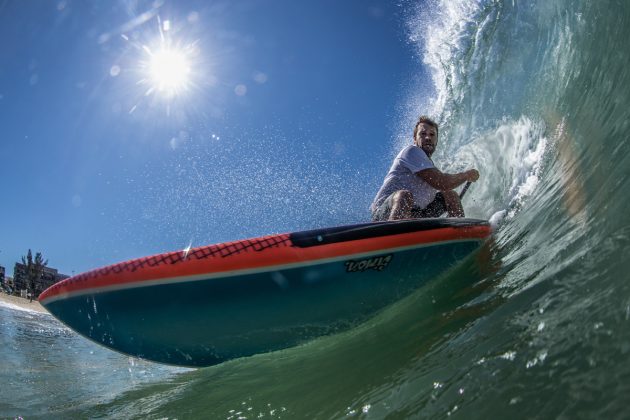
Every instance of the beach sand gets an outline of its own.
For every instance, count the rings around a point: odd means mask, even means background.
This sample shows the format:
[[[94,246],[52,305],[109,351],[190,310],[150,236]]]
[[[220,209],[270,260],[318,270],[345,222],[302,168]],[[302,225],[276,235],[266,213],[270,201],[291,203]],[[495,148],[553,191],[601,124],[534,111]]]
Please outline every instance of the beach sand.
[[[30,303],[28,299],[9,295],[3,292],[0,292],[0,305],[5,306],[10,308],[26,310],[30,311],[34,311],[42,313],[48,313],[42,306],[38,301],[34,300]]]

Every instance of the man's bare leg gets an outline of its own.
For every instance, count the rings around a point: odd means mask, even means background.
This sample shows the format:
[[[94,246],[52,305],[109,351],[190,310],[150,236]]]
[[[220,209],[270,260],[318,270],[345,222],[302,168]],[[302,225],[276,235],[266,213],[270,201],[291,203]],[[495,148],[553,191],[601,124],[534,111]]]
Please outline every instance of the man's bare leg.
[[[460,200],[459,195],[456,191],[452,190],[442,191],[445,202],[448,217],[452,217],[459,218],[465,217],[464,210]]]
[[[411,218],[411,212],[413,205],[413,196],[411,192],[406,190],[400,190],[395,192],[393,198],[392,209],[390,213],[389,220],[394,220],[407,219]]]

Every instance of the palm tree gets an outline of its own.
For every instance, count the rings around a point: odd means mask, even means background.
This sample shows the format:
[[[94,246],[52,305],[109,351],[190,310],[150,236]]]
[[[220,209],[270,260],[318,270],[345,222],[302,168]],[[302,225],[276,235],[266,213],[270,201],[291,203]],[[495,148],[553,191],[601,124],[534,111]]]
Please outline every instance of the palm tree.
[[[25,271],[26,277],[27,288],[30,294],[31,302],[34,295],[34,285],[36,281],[40,279],[43,273],[44,269],[48,265],[48,260],[44,261],[41,253],[37,252],[33,261],[33,259],[31,250],[29,249],[26,257],[22,257],[22,263],[25,267]]]

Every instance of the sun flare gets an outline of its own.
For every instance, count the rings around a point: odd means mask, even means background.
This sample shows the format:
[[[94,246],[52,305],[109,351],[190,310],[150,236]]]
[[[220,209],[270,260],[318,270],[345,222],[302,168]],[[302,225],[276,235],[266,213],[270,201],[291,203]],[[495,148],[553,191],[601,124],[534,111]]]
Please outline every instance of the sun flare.
[[[163,48],[152,55],[149,64],[149,70],[151,82],[153,88],[170,96],[177,94],[185,90],[189,83],[191,67],[186,52],[173,49],[169,49]]]
[[[198,93],[208,67],[204,61],[199,45],[199,40],[192,40],[184,33],[182,28],[177,28],[172,25],[170,20],[162,20],[157,16],[157,32],[150,30],[135,32],[132,36],[120,35],[138,54],[136,63],[131,73],[135,76],[135,84],[138,88],[136,102],[130,107],[129,114],[133,113],[144,104],[154,104],[161,103],[166,106],[166,112],[169,116],[173,106],[181,107],[188,104],[194,99],[193,94]],[[111,77],[117,77],[122,71],[115,65],[110,71]]]

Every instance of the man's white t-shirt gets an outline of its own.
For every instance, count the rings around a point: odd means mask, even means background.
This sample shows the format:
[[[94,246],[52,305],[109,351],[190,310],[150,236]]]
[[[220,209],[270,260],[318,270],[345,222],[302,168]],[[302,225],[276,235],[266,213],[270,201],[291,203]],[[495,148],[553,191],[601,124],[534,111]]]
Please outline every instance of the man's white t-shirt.
[[[420,208],[424,208],[435,199],[437,191],[418,176],[416,172],[435,167],[432,161],[420,147],[411,145],[406,147],[396,156],[390,169],[370,208],[372,214],[381,205],[386,198],[396,191],[401,190],[407,190],[412,193],[414,200],[414,205]]]

